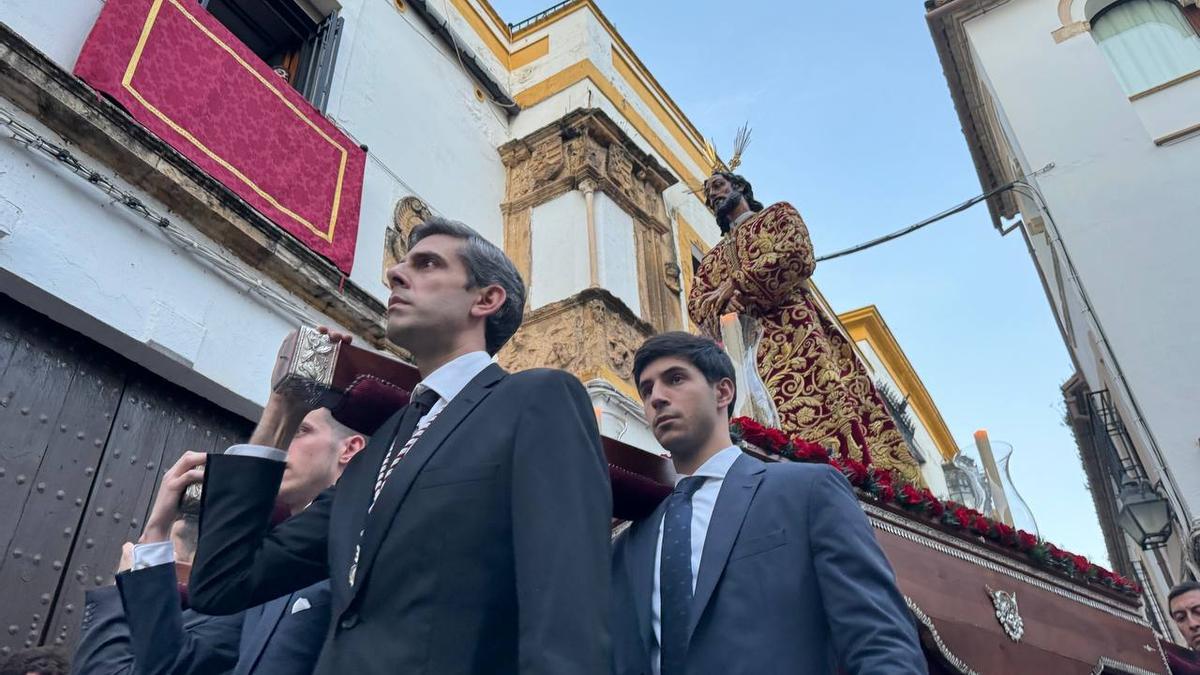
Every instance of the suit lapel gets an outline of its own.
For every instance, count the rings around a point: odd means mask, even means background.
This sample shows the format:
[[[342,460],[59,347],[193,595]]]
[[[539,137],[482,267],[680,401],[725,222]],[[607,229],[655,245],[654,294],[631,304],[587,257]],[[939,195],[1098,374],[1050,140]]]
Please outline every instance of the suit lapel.
[[[652,633],[651,620],[654,567],[659,527],[666,507],[665,499],[649,517],[631,526],[628,534],[629,538],[624,563],[626,567],[625,572],[630,582],[638,625],[638,633],[644,652],[649,654],[650,640]]]
[[[456,395],[399,463],[383,488],[372,512],[367,518],[361,545],[360,561],[357,573],[358,580],[352,591],[352,599],[365,584],[382,540],[389,528],[397,511],[423,467],[455,429],[491,391],[492,387],[507,374],[499,365],[492,364],[487,367]]]
[[[730,553],[765,470],[763,463],[743,454],[732,465],[721,487],[708,528],[698,573],[689,626],[689,640],[711,596],[728,560]]]
[[[373,435],[370,443],[350,464],[338,484],[337,497],[333,505],[330,553],[331,587],[337,607],[346,607],[352,592],[347,575],[352,562],[354,546],[365,525],[367,512],[379,468],[388,449],[393,443],[407,406],[396,413]]]
[[[254,631],[249,645],[243,646],[238,661],[238,673],[249,673],[254,671],[255,667],[272,635],[290,605],[295,594],[290,594],[267,602],[258,609],[259,615],[255,617],[248,614],[245,620],[255,620]]]

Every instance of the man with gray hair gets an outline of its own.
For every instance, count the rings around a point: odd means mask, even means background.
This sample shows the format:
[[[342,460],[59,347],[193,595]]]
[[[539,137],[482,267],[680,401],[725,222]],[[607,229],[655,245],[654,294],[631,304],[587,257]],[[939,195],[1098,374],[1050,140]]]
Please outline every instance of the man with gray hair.
[[[526,290],[513,264],[497,247],[461,223],[435,218],[413,229],[405,257],[387,272],[391,288],[387,330],[389,339],[410,352],[422,376],[409,405],[382,426],[365,449],[349,463],[341,479],[300,514],[269,531],[266,525],[283,470],[277,451],[311,404],[288,394],[272,393],[251,441],[207,460],[200,540],[190,589],[193,606],[209,614],[232,613],[328,577],[332,586],[332,624],[316,672],[325,675],[390,673],[591,675],[609,670],[608,606],[611,501],[606,466],[590,399],[577,379],[559,370],[537,369],[510,374],[490,361],[522,323]],[[349,337],[329,332],[334,341]]]

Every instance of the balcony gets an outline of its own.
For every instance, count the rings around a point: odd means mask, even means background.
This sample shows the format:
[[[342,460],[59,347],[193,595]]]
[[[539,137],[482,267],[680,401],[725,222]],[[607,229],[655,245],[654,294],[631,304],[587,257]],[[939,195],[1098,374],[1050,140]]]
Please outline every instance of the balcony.
[[[142,11],[140,23],[136,14],[114,17],[136,31],[124,38],[128,59],[122,65],[113,50],[106,57],[121,65],[108,84],[143,110],[138,112],[117,97],[103,97],[8,27],[0,23],[0,96],[39,120],[71,145],[71,150],[97,168],[115,174],[172,211],[172,219],[184,223],[236,256],[259,275],[270,278],[333,320],[383,347],[382,303],[370,293],[345,279],[352,257],[365,152],[322,116],[316,108],[198,5],[171,0],[118,0],[107,3],[90,37],[96,40],[112,10]],[[268,144],[260,128],[268,120],[245,103],[252,97],[279,118],[290,117]],[[155,59],[179,54],[191,44],[204,51],[208,69],[197,75],[200,53],[188,50],[186,63]],[[186,43],[155,31],[168,27],[191,31]],[[314,159],[307,164],[296,159],[299,142],[311,147]],[[207,78],[209,96],[197,98],[198,81],[190,76]],[[311,180],[323,189],[299,189]],[[148,10],[156,6],[159,13],[151,23]],[[189,105],[203,113],[187,117]],[[143,44],[136,63],[132,57],[139,43]],[[153,106],[167,121],[150,111]]]

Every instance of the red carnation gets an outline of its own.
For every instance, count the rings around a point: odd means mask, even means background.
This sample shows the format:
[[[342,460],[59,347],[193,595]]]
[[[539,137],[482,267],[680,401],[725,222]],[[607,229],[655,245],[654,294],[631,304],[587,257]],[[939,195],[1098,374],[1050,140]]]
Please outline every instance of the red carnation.
[[[749,417],[739,417],[732,420],[732,425],[739,429],[744,437],[749,434],[756,434],[761,435],[764,431],[764,427]]]
[[[882,484],[879,488],[879,499],[885,502],[892,502],[895,498],[895,489],[889,484]]]
[[[992,523],[989,519],[981,515],[977,515],[971,523],[971,529],[976,533],[985,536],[989,535]]]
[[[863,487],[869,478],[869,473],[867,468],[864,464],[852,459],[845,460],[845,471],[851,483],[857,487]]]
[[[828,463],[829,459],[829,454],[823,447],[818,444],[809,442],[799,437],[797,437],[791,440],[795,449],[797,458],[801,461],[817,463]]]
[[[748,428],[761,428],[763,427],[751,418],[746,416],[740,416],[731,420],[731,424],[740,427],[744,430]]]
[[[970,526],[973,519],[973,515],[970,509],[962,506],[958,506],[952,511],[954,519],[955,519],[960,527],[967,528]]]
[[[1091,565],[1087,558],[1081,555],[1072,555],[1071,558],[1075,571],[1080,574],[1086,575]]]
[[[769,428],[765,430],[766,437],[770,445],[770,449],[778,451],[785,447],[788,443],[787,435],[777,429]]]
[[[922,503],[923,497],[921,493],[914,487],[910,484],[904,484],[901,488],[899,494],[901,503],[907,506],[916,506]]]
[[[1024,551],[1031,551],[1037,544],[1037,537],[1026,531],[1020,529],[1017,533],[1017,542],[1020,549]]]
[[[1002,522],[996,522],[994,525],[995,532],[1000,542],[1009,543],[1013,540],[1016,532],[1014,528]]]
[[[794,447],[796,448],[795,455],[796,459],[800,461],[814,463],[828,463],[829,459],[828,455],[823,448],[802,441],[798,444],[794,441]]]
[[[935,518],[939,518],[945,513],[945,505],[927,488],[922,489],[922,497],[931,516]]]

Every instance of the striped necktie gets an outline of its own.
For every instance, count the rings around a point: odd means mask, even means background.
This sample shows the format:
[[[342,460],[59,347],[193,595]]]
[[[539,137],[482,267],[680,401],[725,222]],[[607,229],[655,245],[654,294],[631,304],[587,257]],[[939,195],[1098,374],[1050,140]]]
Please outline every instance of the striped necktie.
[[[411,400],[409,405],[406,409],[393,444],[381,464],[375,485],[372,499],[368,508],[368,518],[371,513],[386,483],[399,463],[412,448],[436,418],[437,414],[431,415],[424,426],[419,426],[419,420],[428,413],[440,398],[436,392],[426,387]],[[349,585],[354,586],[361,552],[361,541],[365,529],[360,532],[359,542],[356,546],[353,561],[348,574]],[[397,450],[396,443],[407,436],[405,444]]]

